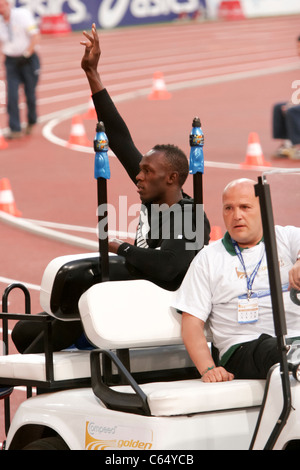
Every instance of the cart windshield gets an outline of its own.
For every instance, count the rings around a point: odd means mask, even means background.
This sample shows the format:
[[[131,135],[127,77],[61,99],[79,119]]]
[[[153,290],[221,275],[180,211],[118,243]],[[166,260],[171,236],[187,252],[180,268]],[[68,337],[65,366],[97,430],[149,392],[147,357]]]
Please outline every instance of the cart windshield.
[[[280,225],[284,226],[289,225],[300,227],[300,168],[293,169],[276,169],[263,173],[263,179],[269,184],[270,188],[273,210],[273,214],[275,225]]]
[[[295,226],[300,228],[300,213],[299,209],[300,201],[300,168],[293,169],[275,169],[265,172],[262,176],[264,181],[268,184],[270,188],[274,221],[275,225],[288,226]],[[300,293],[292,290],[291,295],[292,300],[298,305],[300,305]],[[295,248],[300,249],[300,247],[296,247]]]

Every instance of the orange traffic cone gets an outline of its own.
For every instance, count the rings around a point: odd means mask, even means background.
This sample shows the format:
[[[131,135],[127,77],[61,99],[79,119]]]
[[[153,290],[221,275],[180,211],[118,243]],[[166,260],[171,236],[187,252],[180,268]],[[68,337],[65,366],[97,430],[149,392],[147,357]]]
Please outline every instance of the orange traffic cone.
[[[0,181],[0,211],[2,211],[17,217],[19,217],[22,215],[21,213],[17,208],[15,203],[13,194],[11,188],[10,181],[6,178],[2,178]]]
[[[0,149],[6,149],[8,146],[8,144],[6,140],[4,139],[1,128],[0,129]]]
[[[75,115],[72,119],[71,131],[70,136],[68,141],[68,145],[76,145],[87,146],[91,146],[91,142],[88,139],[86,135],[84,126],[82,120],[82,119],[79,115]]]
[[[97,115],[92,98],[90,98],[89,105],[87,112],[83,114],[83,119],[90,120],[97,120]]]
[[[152,92],[148,95],[148,99],[151,100],[162,100],[169,99],[171,98],[171,94],[167,91],[163,75],[163,73],[159,72],[154,72]]]
[[[220,226],[212,226],[211,229],[210,238],[210,242],[212,242],[220,239],[223,238],[223,234],[222,230]]]
[[[244,163],[240,164],[241,168],[248,168],[254,166],[271,166],[271,164],[270,163],[265,161],[264,158],[259,138],[257,133],[252,131],[249,135],[248,140],[248,144],[247,149],[246,158]]]

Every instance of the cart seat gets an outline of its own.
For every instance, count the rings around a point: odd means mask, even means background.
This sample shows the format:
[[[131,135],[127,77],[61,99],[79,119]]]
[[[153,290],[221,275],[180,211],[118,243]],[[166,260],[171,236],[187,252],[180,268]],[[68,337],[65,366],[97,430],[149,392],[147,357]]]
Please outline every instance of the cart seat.
[[[4,356],[0,356],[0,382],[4,383],[3,379],[8,379],[9,384],[13,384],[11,380],[15,381],[26,382],[42,383],[47,381],[46,374],[45,356],[44,353],[38,354],[29,354],[23,355],[19,354],[15,354]],[[69,350],[53,353],[53,376],[54,381],[65,381],[82,378],[90,378],[90,366],[89,351],[83,351]]]
[[[80,381],[84,380],[85,385],[90,382],[91,373],[90,368],[90,351],[86,350],[81,350],[72,349],[53,353],[53,378],[49,381],[44,353],[28,354],[24,355],[18,354],[13,354],[0,356],[0,383],[4,385],[23,385],[59,388],[62,384],[65,388],[69,382],[74,385],[80,385]],[[146,348],[132,351],[130,355],[131,371],[135,373],[140,373],[144,371],[184,368],[193,368],[192,362],[184,347],[181,347],[164,347],[152,349]]]
[[[91,374],[90,369],[90,351],[71,349],[65,351],[50,353],[47,360],[48,349],[45,345],[45,353],[35,354],[12,354],[0,356],[0,382],[4,385],[20,385],[35,386],[48,389],[62,388],[70,386],[85,386],[90,383]],[[99,310],[106,312],[104,326],[107,327],[107,321],[111,315],[110,309],[117,309],[125,321],[131,307],[131,298],[133,302],[151,298],[151,302],[145,302],[148,307],[147,312],[151,313],[152,308],[156,311],[159,304],[162,317],[169,306],[172,293],[159,288],[152,283],[141,281],[119,281],[100,284],[101,295],[92,299],[94,316],[84,315],[84,325],[88,339],[97,346],[99,345],[97,328],[101,328],[101,323],[97,323],[98,314]],[[146,370],[156,370],[193,368],[193,364],[183,345],[167,347],[164,340],[160,349],[148,347],[131,351],[130,358],[132,371],[136,373]],[[43,321],[46,322],[46,316],[2,313],[1,318]],[[51,262],[54,273],[61,264],[61,259]],[[121,323],[113,325],[117,335],[120,328],[125,330]],[[132,338],[128,335],[127,346],[132,344]],[[44,283],[44,290],[40,295],[45,298],[46,288]],[[69,321],[69,315],[65,315],[64,321]],[[141,302],[139,309],[144,310]],[[49,309],[48,313],[52,314],[49,303]],[[117,306],[115,299],[120,300]],[[182,342],[178,331],[180,344]],[[126,345],[122,343],[118,348]],[[50,296],[46,295],[48,301]],[[82,255],[78,258],[82,260]]]
[[[227,382],[213,383],[205,383],[198,379],[186,380],[166,382],[141,384],[140,388],[146,396],[151,416],[164,416],[187,415],[198,413],[208,413],[208,412],[257,407],[261,405],[263,399],[265,384],[265,380],[235,380]],[[117,387],[112,387],[113,390],[122,394],[128,394],[133,392],[131,386],[119,386]]]
[[[99,253],[89,253],[87,254],[80,254],[61,256],[50,261],[45,270],[42,278],[40,294],[40,304],[44,311],[58,319],[65,321],[69,321],[80,320],[80,315],[78,309],[78,302],[81,295],[93,285],[101,282],[99,266]],[[120,275],[125,281],[128,277],[128,273],[125,267],[125,258],[111,253],[109,254],[110,276],[110,280],[120,280]]]
[[[40,294],[40,304],[44,311],[57,318],[66,321],[80,320],[80,316],[78,310],[78,301],[82,293],[88,289],[92,285],[101,281],[99,273],[99,254],[95,253],[68,255],[58,257],[50,261],[45,270],[42,278]]]
[[[115,349],[177,345],[183,344],[181,333],[181,315],[172,307],[174,292],[163,289],[149,281],[143,280],[132,280],[128,281],[110,281],[94,285],[83,294],[79,301],[79,311],[86,335],[91,343],[98,347],[108,349]]]
[[[145,280],[112,282],[95,285],[82,295],[79,302],[79,309],[86,335],[99,349],[91,352],[92,387],[96,396],[110,409],[152,416],[182,415],[212,411],[257,407],[262,404],[265,380],[236,380],[229,382],[207,384],[202,382],[200,378],[181,380],[151,380],[153,374],[149,371],[148,382],[139,382],[132,370],[112,350],[126,348],[137,352],[142,348],[152,348],[158,351],[163,347],[170,347],[170,345],[182,345],[181,328],[181,314],[172,306],[174,293],[165,290]],[[103,359],[110,360],[117,372],[124,380],[124,385],[115,385],[111,376],[106,377],[103,368]],[[212,338],[207,334],[208,341]]]

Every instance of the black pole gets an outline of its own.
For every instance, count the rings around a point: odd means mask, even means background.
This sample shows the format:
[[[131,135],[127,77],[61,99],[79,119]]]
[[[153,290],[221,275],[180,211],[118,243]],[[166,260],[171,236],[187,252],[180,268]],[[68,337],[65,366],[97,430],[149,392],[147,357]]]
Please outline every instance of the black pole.
[[[100,277],[102,282],[109,280],[109,263],[108,240],[108,222],[107,199],[107,181],[110,177],[110,171],[108,157],[108,140],[105,132],[105,128],[103,122],[98,122],[96,128],[96,135],[94,141],[95,159],[94,176],[97,180],[98,213],[98,229],[99,251],[99,261]]]
[[[109,263],[108,240],[108,223],[107,216],[108,218],[107,205],[107,182],[105,178],[97,178],[98,209],[104,207],[107,209],[104,211],[100,211],[98,215],[98,221],[99,227],[102,227],[102,221],[106,222],[104,228],[104,233],[98,233],[99,247],[99,262],[101,281],[103,282],[109,280]]]
[[[287,331],[279,267],[276,238],[275,233],[272,205],[269,185],[259,177],[258,182],[255,186],[255,193],[259,198],[261,213],[268,269],[270,289],[273,313],[274,325],[280,357],[280,363],[283,399],[283,409],[268,440],[264,449],[272,450],[282,430],[285,425],[291,410],[291,395],[288,364],[287,359],[287,348],[285,342],[285,337]]]
[[[197,204],[203,204],[203,174],[199,172],[198,172],[193,175],[193,179],[194,193],[193,195],[195,207],[196,210]]]
[[[197,229],[198,227],[199,221],[197,220],[198,208],[203,205],[203,183],[204,161],[203,154],[204,136],[203,132],[201,128],[201,123],[199,117],[194,117],[192,124],[192,129],[189,136],[190,149],[190,153],[189,172],[193,174],[193,200],[194,218],[196,233],[198,233]]]

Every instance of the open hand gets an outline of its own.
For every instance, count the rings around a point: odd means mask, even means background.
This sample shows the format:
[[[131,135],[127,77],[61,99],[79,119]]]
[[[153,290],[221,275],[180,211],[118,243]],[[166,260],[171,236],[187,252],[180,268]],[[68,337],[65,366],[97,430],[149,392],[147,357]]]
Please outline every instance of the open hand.
[[[83,35],[85,36],[86,40],[80,41],[80,45],[81,44],[85,46],[85,51],[81,62],[81,66],[84,71],[96,71],[101,53],[99,42],[99,38],[97,33],[95,23],[92,26],[91,34],[89,34],[85,31],[83,31]]]

